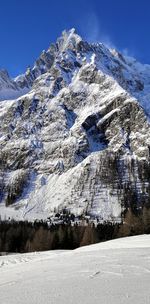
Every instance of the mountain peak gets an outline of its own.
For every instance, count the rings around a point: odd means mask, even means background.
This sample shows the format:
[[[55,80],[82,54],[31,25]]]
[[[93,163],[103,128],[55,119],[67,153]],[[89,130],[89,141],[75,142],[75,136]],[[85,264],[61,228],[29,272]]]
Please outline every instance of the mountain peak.
[[[82,38],[77,34],[75,29],[73,28],[69,30],[68,31],[64,30],[61,37],[57,39],[57,43],[60,50],[61,51],[63,51],[68,48],[72,48],[76,47],[77,44],[81,41],[82,41]]]
[[[0,189],[1,195],[0,214],[21,218],[46,218],[50,215],[65,208],[76,215],[86,215],[103,220],[117,221],[121,219],[122,205],[124,210],[132,207],[133,199],[137,201],[137,209],[144,200],[148,204],[148,192],[150,188],[148,181],[150,146],[150,132],[149,121],[145,113],[149,108],[150,85],[149,80],[150,70],[147,66],[143,69],[136,63],[128,62],[119,52],[110,50],[102,44],[91,44],[83,40],[72,28],[71,30],[63,32],[61,37],[46,51],[42,52],[32,68],[27,69],[26,73],[13,80],[7,78],[7,72],[1,72],[6,81],[0,83],[1,104],[0,148]],[[14,99],[14,92],[22,93],[18,99]],[[6,208],[10,203],[13,208]],[[10,100],[4,100],[6,95]],[[27,91],[24,96],[24,87]]]

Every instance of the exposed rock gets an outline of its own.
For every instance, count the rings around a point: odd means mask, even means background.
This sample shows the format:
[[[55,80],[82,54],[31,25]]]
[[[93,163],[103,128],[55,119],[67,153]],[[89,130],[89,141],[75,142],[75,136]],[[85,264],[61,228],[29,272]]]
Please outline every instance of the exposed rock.
[[[24,75],[17,76],[13,81],[4,70],[0,74],[0,117],[1,121],[0,130],[0,186],[1,196],[0,213],[2,217],[26,218],[30,219],[37,218],[45,218],[64,208],[78,215],[85,214],[103,221],[121,221],[125,210],[135,213],[143,207],[143,212],[149,208],[150,187],[149,182],[150,164],[149,166],[150,140],[149,116],[150,112],[148,101],[150,90],[150,85],[147,79],[150,75],[150,67],[138,64],[134,59],[124,57],[116,51],[110,50],[100,43],[96,44],[91,44],[82,40],[73,30],[63,33],[56,43],[51,45],[47,51],[43,51],[41,55],[35,63],[33,68],[28,68]],[[8,183],[8,177],[16,173],[15,177]],[[8,95],[4,97],[3,93],[6,87]],[[14,92],[20,96],[14,100]],[[26,95],[22,94],[25,90],[29,91]],[[149,220],[146,212],[145,221]],[[11,204],[11,208],[6,207]]]

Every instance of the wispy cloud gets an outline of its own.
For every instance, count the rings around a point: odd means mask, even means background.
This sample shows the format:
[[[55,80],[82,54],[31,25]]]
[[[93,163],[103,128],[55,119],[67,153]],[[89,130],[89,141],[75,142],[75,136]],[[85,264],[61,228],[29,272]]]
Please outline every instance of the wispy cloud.
[[[131,57],[135,58],[136,56],[135,52],[132,50],[132,51],[127,48],[125,48],[121,50],[122,54],[125,56]]]
[[[96,13],[94,11],[87,14],[85,16],[84,15],[80,24],[81,32],[82,32],[85,39],[90,42],[101,42],[105,44],[108,48],[115,49],[121,52],[124,56],[135,57],[136,52],[133,50],[126,48],[121,49],[118,47],[117,47],[112,38],[105,30],[100,21]]]
[[[115,48],[115,46],[110,37],[105,33],[100,21],[95,12],[89,12],[91,13],[83,17],[81,25],[81,30],[84,34],[85,38],[90,42],[101,42],[108,46],[110,48]]]

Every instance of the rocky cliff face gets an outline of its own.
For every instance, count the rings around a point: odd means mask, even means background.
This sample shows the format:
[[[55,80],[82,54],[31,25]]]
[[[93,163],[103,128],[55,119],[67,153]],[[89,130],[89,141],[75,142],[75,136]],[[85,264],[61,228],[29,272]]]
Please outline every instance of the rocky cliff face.
[[[85,214],[102,220],[119,221],[124,211],[130,209],[135,212],[143,208],[148,208],[150,203],[150,185],[149,180],[150,168],[149,164],[150,138],[149,116],[150,112],[149,102],[150,94],[150,66],[137,63],[133,58],[125,58],[118,51],[108,49],[102,44],[90,44],[82,40],[73,29],[67,32],[63,32],[62,36],[46,52],[44,51],[36,62],[33,68],[27,70],[25,74],[11,80],[6,72],[0,72],[0,94],[1,98],[0,107],[0,196],[1,201],[0,208],[1,217],[11,217],[22,219],[46,218],[65,208],[77,215]],[[7,98],[2,94],[7,86]],[[14,99],[14,92],[18,94],[19,98]],[[27,90],[27,94],[23,95],[24,90]]]

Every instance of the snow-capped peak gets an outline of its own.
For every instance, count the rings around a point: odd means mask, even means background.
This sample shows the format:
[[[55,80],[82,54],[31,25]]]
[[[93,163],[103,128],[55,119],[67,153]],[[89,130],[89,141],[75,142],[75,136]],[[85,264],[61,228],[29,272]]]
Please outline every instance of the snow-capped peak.
[[[61,37],[45,51],[43,51],[32,67],[27,69],[25,73],[12,80],[6,72],[1,72],[1,81],[4,81],[0,90],[0,115],[1,119],[0,132],[0,147],[1,173],[0,186],[1,194],[0,214],[22,218],[46,218],[65,208],[76,215],[85,215],[102,220],[116,221],[121,220],[122,209],[132,208],[133,199],[136,195],[137,206],[141,206],[148,198],[147,192],[149,155],[150,151],[149,102],[150,91],[149,74],[149,67],[144,67],[125,57],[116,50],[111,50],[101,43],[89,43],[85,41],[73,30],[63,32]],[[7,98],[2,94],[7,86]],[[14,99],[14,93],[19,94],[19,98]],[[139,169],[140,165],[143,171],[141,175]]]

